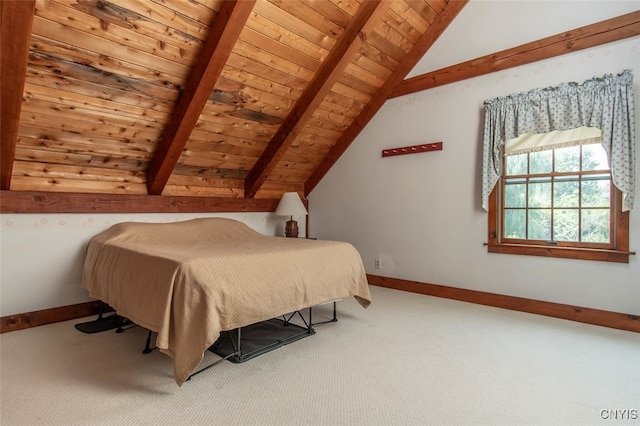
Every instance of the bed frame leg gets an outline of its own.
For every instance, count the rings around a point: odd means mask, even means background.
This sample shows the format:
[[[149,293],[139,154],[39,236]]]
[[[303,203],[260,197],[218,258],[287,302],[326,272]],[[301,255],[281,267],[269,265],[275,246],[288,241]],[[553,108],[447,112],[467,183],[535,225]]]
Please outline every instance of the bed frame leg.
[[[335,301],[333,301],[333,315],[332,319],[315,323],[312,325],[317,325],[324,324],[332,322],[336,322],[338,321],[337,314],[337,300]]]
[[[149,330],[146,340],[145,347],[143,351],[142,352],[143,354],[147,354],[151,352],[156,349],[157,349],[157,345],[152,348],[150,347],[151,341],[152,332],[153,331]]]
[[[103,319],[104,303],[102,300],[99,300],[98,312],[98,316],[96,320],[97,321],[99,321]]]
[[[217,360],[195,372],[190,375],[185,381],[190,381],[192,377],[204,371],[233,356],[242,357],[241,346],[241,327],[237,329],[237,335],[238,341],[237,346],[230,334],[231,340],[234,346],[235,352],[231,353],[224,357]],[[231,331],[227,332],[231,334]]]

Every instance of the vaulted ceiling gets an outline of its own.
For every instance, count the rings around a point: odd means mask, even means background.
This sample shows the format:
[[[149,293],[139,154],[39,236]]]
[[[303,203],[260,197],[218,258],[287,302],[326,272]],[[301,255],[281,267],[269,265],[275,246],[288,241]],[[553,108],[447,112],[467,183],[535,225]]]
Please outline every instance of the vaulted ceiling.
[[[639,11],[404,80],[466,4],[465,0],[4,0],[0,1],[1,71],[0,212],[91,211],[272,211],[283,192],[295,191],[307,196],[389,98],[640,34]]]
[[[2,2],[2,190],[21,191],[220,197],[275,198],[290,190],[308,195],[393,91],[467,2],[451,0],[342,1],[254,0],[228,1],[210,0],[10,0]]]

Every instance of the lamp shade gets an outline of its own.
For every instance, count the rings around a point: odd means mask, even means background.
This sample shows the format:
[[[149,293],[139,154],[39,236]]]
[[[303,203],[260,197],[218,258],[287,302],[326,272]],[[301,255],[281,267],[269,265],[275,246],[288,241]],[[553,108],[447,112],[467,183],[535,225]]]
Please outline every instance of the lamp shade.
[[[281,199],[275,212],[276,215],[283,216],[294,216],[307,215],[308,213],[297,192],[288,192],[283,194]]]

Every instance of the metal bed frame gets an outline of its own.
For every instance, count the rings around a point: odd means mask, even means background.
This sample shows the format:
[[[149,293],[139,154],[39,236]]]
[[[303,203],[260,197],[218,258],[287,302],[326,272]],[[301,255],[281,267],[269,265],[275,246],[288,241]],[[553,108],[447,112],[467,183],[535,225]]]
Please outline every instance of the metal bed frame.
[[[282,339],[274,339],[267,343],[255,349],[248,351],[244,350],[242,345],[243,339],[247,343],[247,336],[243,337],[242,329],[251,326],[248,326],[222,332],[220,338],[208,349],[215,353],[216,347],[224,336],[230,340],[233,346],[233,351],[212,362],[193,373],[187,378],[187,381],[196,375],[226,360],[230,360],[233,362],[243,362],[262,354],[315,333],[313,326],[333,322],[337,322],[337,299],[327,303],[333,303],[333,313],[331,319],[324,321],[313,323],[313,307],[305,308],[309,311],[306,319],[300,310],[273,319],[281,322],[282,327],[292,326],[299,327],[300,331],[298,333],[292,334]],[[154,331],[148,330],[144,348],[141,353],[147,354],[158,348],[156,347],[151,347],[151,342]],[[115,332],[120,333],[128,329],[137,325],[132,323],[128,320],[124,319],[121,325]],[[297,317],[302,323],[302,325],[298,325],[291,322]]]
[[[299,332],[288,336],[282,339],[270,339],[270,342],[248,351],[243,350],[242,341],[246,342],[249,338],[243,337],[242,332],[243,327],[223,332],[233,345],[233,351],[219,359],[191,374],[187,380],[204,371],[225,360],[231,360],[235,362],[243,362],[257,356],[298,340],[304,337],[315,334],[312,322],[312,306],[308,308],[308,321],[299,310],[289,314],[289,316],[284,315],[276,321],[281,322],[281,327],[295,326],[300,328]],[[208,349],[215,353],[216,347],[224,337],[221,333],[221,337]],[[294,317],[298,317],[304,325],[304,327],[296,325],[291,322]]]
[[[293,342],[307,336],[315,334],[314,326],[333,322],[337,322],[337,301],[342,299],[338,299],[325,303],[333,303],[333,308],[332,317],[328,320],[313,323],[313,307],[308,307],[308,318],[306,319],[300,310],[273,319],[281,322],[282,327],[292,326],[301,328],[299,332],[288,336],[282,339],[274,339],[270,342],[250,351],[244,351],[242,343],[243,339],[242,329],[252,325],[222,332],[220,338],[208,349],[215,353],[216,345],[218,345],[224,334],[231,342],[233,346],[233,350],[230,354],[225,355],[191,374],[187,379],[187,381],[196,375],[226,360],[232,360],[235,362],[243,362],[257,356]],[[115,332],[121,333],[138,325],[124,317],[118,316],[119,320],[118,326]],[[156,332],[148,330],[144,348],[141,353],[148,354],[158,348],[156,347],[151,347],[152,334]],[[291,321],[297,317],[302,323],[302,325],[295,324]],[[102,320],[102,309],[100,309],[98,321]],[[244,337],[246,343],[248,338]]]

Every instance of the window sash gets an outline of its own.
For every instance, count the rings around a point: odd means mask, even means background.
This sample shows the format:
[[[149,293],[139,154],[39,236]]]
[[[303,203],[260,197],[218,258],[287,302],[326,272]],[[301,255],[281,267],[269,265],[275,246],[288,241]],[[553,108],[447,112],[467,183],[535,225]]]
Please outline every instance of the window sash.
[[[507,175],[507,161],[502,164],[503,169],[500,184],[501,190],[499,215],[501,219],[500,234],[501,241],[516,244],[550,245],[570,247],[582,247],[610,249],[614,248],[615,224],[615,218],[613,214],[613,207],[614,197],[610,169],[583,170],[585,152],[581,148],[578,152],[579,169],[563,172],[555,172],[558,165],[552,160],[550,172],[538,173],[532,169],[532,152],[542,152],[535,150],[525,154],[527,168],[524,173]],[[583,233],[587,226],[582,222],[587,211],[608,210],[608,242],[591,242],[583,240]],[[555,240],[555,226],[561,212],[576,210],[578,218],[577,229],[577,238],[573,240]],[[583,198],[583,182],[604,181],[608,182],[608,203],[601,205],[585,205]],[[577,182],[577,202],[566,205],[556,205],[557,186],[568,182]],[[567,136],[575,137],[586,133],[566,132],[563,138],[558,132],[554,135],[560,137],[559,143],[554,143],[553,139],[547,138],[549,142],[545,149],[554,160],[558,148],[571,141]],[[520,216],[520,220],[524,220],[524,228],[519,227],[520,234],[525,238],[506,237],[506,233],[513,229],[507,227],[507,219],[516,215]],[[547,213],[549,223],[540,230],[542,234],[536,233],[531,220],[532,215],[544,215],[540,218],[544,223],[544,217]],[[508,188],[513,185],[524,189],[524,199],[507,200]],[[532,191],[543,190],[549,194],[549,200],[543,200],[539,203],[533,203]]]
[[[489,253],[537,256],[570,259],[624,263],[629,263],[629,255],[634,253],[629,252],[629,211],[622,211],[622,193],[612,185],[613,199],[611,212],[613,218],[612,223],[614,248],[606,249],[591,247],[577,247],[551,244],[545,245],[539,245],[527,244],[527,241],[522,241],[515,244],[503,241],[500,236],[501,228],[501,185],[496,185],[488,197],[488,240],[486,244]]]

